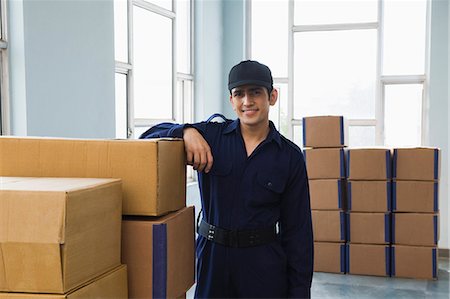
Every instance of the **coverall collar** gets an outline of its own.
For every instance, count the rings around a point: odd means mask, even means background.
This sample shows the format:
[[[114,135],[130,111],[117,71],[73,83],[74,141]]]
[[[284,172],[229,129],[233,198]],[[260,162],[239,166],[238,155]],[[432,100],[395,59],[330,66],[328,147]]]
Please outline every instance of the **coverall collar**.
[[[269,125],[270,129],[269,133],[266,139],[267,142],[275,141],[281,149],[281,139],[280,134],[276,129],[272,121],[269,121]],[[223,134],[228,134],[234,131],[240,127],[240,123],[239,119],[236,119],[228,124],[228,126],[223,130]]]

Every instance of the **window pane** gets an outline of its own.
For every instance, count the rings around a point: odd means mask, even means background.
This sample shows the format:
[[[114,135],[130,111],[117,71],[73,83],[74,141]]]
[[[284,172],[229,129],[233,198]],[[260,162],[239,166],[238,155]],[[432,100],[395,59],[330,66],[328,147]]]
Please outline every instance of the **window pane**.
[[[373,126],[349,126],[348,139],[349,145],[350,147],[367,146],[374,146],[376,145],[375,136],[375,127]]]
[[[168,119],[172,119],[172,20],[145,10],[135,6],[133,9],[133,25],[134,35],[133,39],[134,59],[134,112],[135,118]]]
[[[115,60],[124,62],[128,62],[128,36],[127,29],[128,31],[127,18],[127,0],[114,0],[114,15],[115,49]]]
[[[298,146],[303,149],[303,126],[301,125],[296,125],[294,126],[293,127],[293,142]]]
[[[269,115],[269,119],[273,122],[276,128],[283,134],[287,133],[287,113],[288,89],[288,85],[284,83],[274,83],[274,87],[278,92],[278,99],[275,105],[270,107]]]
[[[168,10],[172,10],[172,0],[144,0],[146,1],[153,4],[157,5]]]
[[[294,38],[295,45],[294,62],[294,118],[299,119],[304,116],[322,115],[326,114],[335,115],[343,115],[350,119],[375,119],[375,93],[376,71],[376,30],[349,30],[347,31],[334,31],[297,33]]]
[[[177,1],[177,10],[176,14],[177,32],[177,71],[188,74],[191,73],[190,66],[190,32],[191,28],[190,23],[190,0],[183,0],[181,1]]]
[[[324,1],[312,0],[295,0],[294,9],[294,25],[301,25],[326,24],[356,23],[361,22],[377,22],[377,0],[360,0],[356,1],[328,0]]]
[[[399,85],[385,85],[385,145],[390,147],[407,146],[416,146],[421,145],[422,103],[423,88],[422,84],[403,84]]]
[[[115,73],[115,100],[116,122],[116,138],[120,138],[125,139],[127,138],[127,75],[123,74]]]
[[[183,82],[184,108],[183,122],[188,123],[192,123],[193,121],[193,113],[194,115],[193,108],[193,81],[188,80],[184,80]]]
[[[251,4],[252,5],[251,28],[252,28],[251,53],[252,59],[257,60],[267,65],[271,69],[273,77],[287,77],[288,45],[288,0],[273,0],[269,1],[259,0],[253,0]]]
[[[399,75],[424,74],[425,50],[426,9],[426,0],[416,0],[414,1],[384,1],[384,27],[383,46],[383,75]]]

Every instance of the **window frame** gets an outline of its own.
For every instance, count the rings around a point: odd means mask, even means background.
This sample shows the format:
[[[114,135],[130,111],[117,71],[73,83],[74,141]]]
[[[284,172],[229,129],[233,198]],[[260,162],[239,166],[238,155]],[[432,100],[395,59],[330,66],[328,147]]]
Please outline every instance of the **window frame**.
[[[375,118],[363,119],[347,119],[349,127],[354,126],[364,126],[375,127],[375,145],[384,145],[385,128],[384,123],[385,118],[384,113],[385,100],[384,93],[384,87],[388,84],[400,84],[417,83],[423,85],[422,108],[422,116],[421,139],[422,144],[426,144],[429,137],[428,120],[429,120],[427,107],[429,103],[428,88],[429,70],[430,26],[431,16],[430,1],[426,1],[425,57],[424,58],[425,65],[424,74],[408,75],[382,75],[383,26],[384,22],[383,15],[384,0],[378,0],[377,15],[377,22],[371,22],[330,24],[308,25],[294,25],[294,0],[288,0],[288,70],[287,77],[279,78],[274,78],[274,83],[283,83],[288,82],[288,107],[287,124],[288,122],[287,138],[294,140],[293,132],[295,126],[302,126],[302,119],[295,119],[293,115],[294,107],[294,90],[293,86],[294,80],[294,35],[302,32],[342,30],[373,29],[377,29],[377,52],[375,92]],[[252,47],[251,43],[252,29],[252,0],[246,2],[246,27],[245,31],[247,37],[245,46],[246,48],[245,52],[247,59],[251,59],[252,55]]]
[[[143,0],[127,0],[127,8],[128,62],[115,61],[115,73],[126,74],[127,80],[127,138],[131,139],[136,138],[135,133],[136,128],[141,127],[149,127],[162,122],[180,122],[193,121],[194,111],[193,113],[194,101],[194,34],[193,30],[194,22],[194,0],[188,0],[190,3],[189,20],[190,24],[190,46],[189,44],[190,53],[189,57],[190,61],[190,73],[182,73],[177,71],[177,19],[176,15],[177,11],[177,0],[172,0],[172,10],[168,10],[157,5]],[[134,95],[133,88],[134,84],[133,73],[133,6],[141,8],[172,20],[172,117],[167,119],[134,118]],[[178,98],[178,87],[179,81],[184,86],[187,81],[192,85],[190,96],[186,96],[185,92]]]
[[[3,0],[0,0],[0,9],[1,13],[0,18],[0,58],[0,135],[10,135],[10,112],[9,89],[9,76],[8,53],[8,41],[7,18],[7,1]]]

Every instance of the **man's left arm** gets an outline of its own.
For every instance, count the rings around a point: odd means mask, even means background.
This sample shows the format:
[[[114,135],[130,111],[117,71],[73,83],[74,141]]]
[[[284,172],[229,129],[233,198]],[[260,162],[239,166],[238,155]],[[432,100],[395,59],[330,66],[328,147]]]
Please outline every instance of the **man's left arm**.
[[[287,256],[288,266],[288,297],[293,298],[310,298],[310,292],[313,270],[313,253],[314,249],[309,192],[308,181],[304,159],[300,152],[300,157],[297,162],[292,164],[291,174],[282,199],[280,221],[280,230],[282,245]]]

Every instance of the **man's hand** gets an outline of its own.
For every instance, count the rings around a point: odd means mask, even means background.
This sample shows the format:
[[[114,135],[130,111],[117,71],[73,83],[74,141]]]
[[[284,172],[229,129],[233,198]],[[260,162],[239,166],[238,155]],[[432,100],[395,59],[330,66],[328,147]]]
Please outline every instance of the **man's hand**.
[[[183,136],[188,165],[192,165],[194,169],[200,172],[203,171],[208,174],[212,166],[213,162],[213,158],[210,146],[200,133],[194,128],[185,128],[183,132]]]

